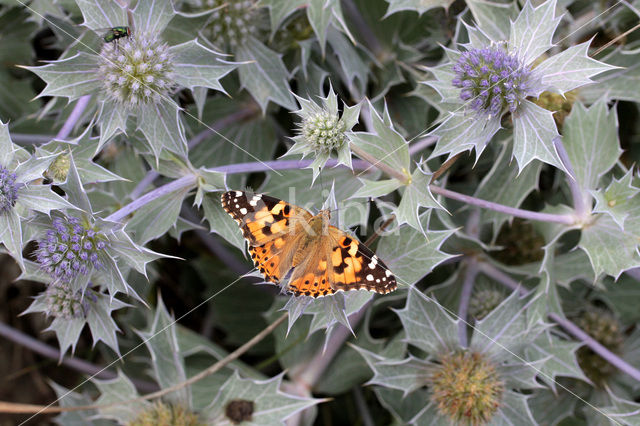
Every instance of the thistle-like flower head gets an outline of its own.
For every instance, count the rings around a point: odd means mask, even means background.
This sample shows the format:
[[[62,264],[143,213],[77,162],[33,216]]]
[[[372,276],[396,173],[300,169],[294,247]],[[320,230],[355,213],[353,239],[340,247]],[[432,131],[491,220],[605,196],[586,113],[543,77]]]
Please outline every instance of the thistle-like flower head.
[[[3,166],[0,166],[0,212],[12,209],[15,205],[18,198],[18,185],[16,182],[17,175],[11,172]]]
[[[491,288],[485,288],[474,292],[470,300],[469,307],[469,315],[477,320],[481,320],[485,317],[492,311],[505,299],[505,295],[499,290]]]
[[[106,43],[101,50],[101,62],[99,70],[107,97],[127,107],[133,107],[143,104],[158,102],[161,98],[169,96],[174,84],[173,67],[168,45],[153,35],[141,33],[113,43]]]
[[[467,351],[461,351],[440,357],[440,365],[435,368],[430,378],[430,386],[432,390],[431,398],[438,408],[441,415],[448,418],[455,424],[463,424],[478,425],[485,424],[490,420],[501,404],[501,400],[504,390],[504,385],[498,374],[494,365],[481,354]]]
[[[579,317],[575,319],[575,323],[583,330],[612,352],[616,353],[620,353],[624,342],[624,338],[619,320],[609,311],[601,308],[591,307],[583,312]],[[586,375],[596,384],[600,386],[604,384],[609,377],[617,371],[609,362],[605,360],[588,347],[583,345],[577,352],[578,363]]]
[[[48,315],[67,320],[83,317],[86,313],[87,309],[87,304],[83,302],[82,292],[72,289],[68,283],[60,282],[50,284],[45,293],[44,300],[46,307],[46,313]]]
[[[338,113],[334,114],[324,108],[323,110],[309,115],[305,115],[300,125],[299,133],[310,148],[317,152],[329,152],[335,149],[341,148],[347,139],[345,135],[346,125],[344,121],[339,118]]]
[[[464,102],[469,102],[469,106],[474,110],[483,114],[497,115],[506,110],[514,113],[527,96],[530,86],[531,70],[519,60],[517,56],[508,54],[498,46],[493,46],[479,49],[475,48],[462,53],[453,67],[456,76],[452,82],[453,86],[460,88],[460,99]]]
[[[181,405],[168,404],[161,402],[156,402],[151,406],[138,414],[136,418],[128,424],[132,426],[174,425],[195,426],[201,426],[205,424],[199,420],[197,415]]]
[[[244,43],[248,36],[257,33],[256,19],[257,21],[257,14],[256,1],[252,0],[198,0],[193,3],[202,3],[201,8],[216,8],[211,17],[207,25],[203,30],[204,35],[215,45],[221,48],[228,48],[233,51],[236,47]]]
[[[78,218],[64,216],[53,218],[52,228],[46,231],[46,236],[38,242],[38,248],[36,254],[38,263],[52,278],[68,283],[80,274],[87,275],[92,269],[99,269],[103,266],[99,258],[100,253],[107,247],[108,241],[107,236],[87,223],[82,223]]]

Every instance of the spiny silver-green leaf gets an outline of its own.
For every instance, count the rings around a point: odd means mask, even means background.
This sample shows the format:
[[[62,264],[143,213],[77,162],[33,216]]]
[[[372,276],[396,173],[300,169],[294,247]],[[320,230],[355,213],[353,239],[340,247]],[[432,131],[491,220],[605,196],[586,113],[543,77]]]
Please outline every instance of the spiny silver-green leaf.
[[[289,72],[285,66],[280,55],[267,47],[255,38],[249,37],[245,43],[238,47],[235,58],[240,62],[248,62],[238,67],[241,84],[255,99],[264,112],[270,100],[290,110],[296,109],[296,104],[291,92],[288,80]]]
[[[593,82],[592,77],[603,72],[617,68],[588,57],[588,50],[590,42],[585,42],[578,45],[570,47],[564,51],[547,59],[537,66],[534,71],[541,76],[541,82],[545,90],[555,91],[563,94],[569,91]]]
[[[170,51],[172,55],[173,72],[175,76],[175,82],[181,86],[186,87],[193,90],[196,87],[205,87],[224,92],[219,80],[235,69],[238,65],[225,62],[218,53],[205,47],[196,40],[193,40],[171,47]]]
[[[176,332],[174,319],[168,312],[161,298],[159,296],[155,313],[148,331],[138,332],[150,352],[154,376],[155,379],[162,389],[168,387],[184,382],[187,379],[185,369],[184,360],[179,347]],[[171,400],[188,406],[191,399],[191,395],[188,388],[183,388],[168,395]]]
[[[618,138],[618,123],[616,109],[608,110],[605,100],[601,100],[587,108],[580,102],[576,102],[572,107],[571,113],[563,123],[563,143],[574,171],[574,176],[583,193],[587,195],[588,191],[597,189],[600,178],[614,166],[621,153]]]
[[[270,379],[262,381],[241,378],[236,371],[218,391],[210,405],[202,411],[202,414],[210,424],[223,425],[237,424],[226,416],[225,409],[228,403],[235,400],[253,401],[254,409],[252,415],[251,424],[258,425],[271,425],[284,424],[285,420],[296,413],[319,403],[323,400],[297,396],[283,392],[281,388],[283,375],[281,374]]]
[[[521,171],[527,164],[536,159],[558,168],[564,171],[564,167],[554,147],[554,139],[559,136],[553,116],[552,112],[544,109],[529,101],[524,101],[518,109],[517,116],[514,120],[513,154]]]
[[[515,21],[511,23],[510,37],[508,45],[510,53],[514,54],[525,64],[530,64],[542,54],[552,47],[552,37],[561,18],[555,16],[556,0],[547,1],[534,9],[531,2],[527,1]]]
[[[623,229],[607,214],[599,214],[593,218],[593,222],[581,230],[582,234],[579,245],[588,255],[596,277],[603,273],[617,277],[626,270],[640,266],[640,254],[638,254],[638,246],[640,242],[640,231],[627,226]]]
[[[98,66],[99,58],[95,55],[80,52],[70,58],[58,61],[55,61],[40,67],[24,67],[33,72],[48,84],[37,97],[50,96],[57,96],[66,97],[72,100],[97,91],[102,87],[103,83],[98,73]]]
[[[435,300],[412,288],[409,292],[405,308],[396,311],[402,322],[406,335],[406,341],[430,354],[434,355],[458,348],[458,326],[459,320],[454,320]]]

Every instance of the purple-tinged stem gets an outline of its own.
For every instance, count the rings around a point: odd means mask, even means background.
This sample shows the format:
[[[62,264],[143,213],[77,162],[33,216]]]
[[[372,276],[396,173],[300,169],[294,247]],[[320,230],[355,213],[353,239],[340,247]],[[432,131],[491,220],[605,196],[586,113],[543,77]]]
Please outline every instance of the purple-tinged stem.
[[[567,152],[562,142],[561,137],[557,137],[554,141],[554,145],[559,156],[566,170],[568,179],[568,183],[572,196],[575,211],[577,217],[582,219],[586,218],[589,213],[589,206],[590,198],[588,194],[585,194],[579,186],[575,177],[575,173]]]
[[[625,273],[636,280],[640,282],[640,268],[635,268],[625,271]]]
[[[57,139],[65,140],[71,133],[73,129],[84,112],[91,98],[91,95],[84,95],[78,99],[74,108],[69,116],[56,136],[56,140]]]
[[[61,357],[60,351],[32,337],[1,322],[0,323],[0,335],[11,341],[45,357],[55,360],[61,360],[61,364],[66,366],[81,373],[90,375],[103,380],[116,378],[117,374],[114,372],[95,365],[83,360],[72,357]],[[150,392],[158,389],[157,385],[144,381],[135,381],[134,383],[139,390],[145,392]]]
[[[11,140],[16,144],[23,146],[36,145],[43,144],[55,139],[54,135],[37,134],[33,134],[15,133],[11,132]]]
[[[640,371],[609,350],[592,337],[582,330],[572,322],[555,313],[548,313],[549,318],[558,324],[566,331],[582,342],[601,357],[624,373],[640,382]],[[517,281],[500,271],[494,266],[483,261],[480,265],[481,271],[502,284],[513,289],[519,289],[520,294],[527,293],[525,289],[521,287]]]
[[[473,257],[469,257],[467,261],[464,281],[461,293],[458,312],[458,319],[460,320],[458,324],[458,334],[461,347],[467,348],[468,344],[467,323],[468,325],[468,309],[470,300],[474,285],[478,272],[477,260]]]
[[[194,136],[188,143],[188,151],[194,148],[212,135],[219,132],[229,126],[237,122],[242,121],[256,114],[260,109],[248,107],[237,111],[215,122],[209,127]],[[145,189],[155,181],[160,175],[159,173],[154,170],[150,170],[134,189],[130,195],[131,199],[135,200],[143,194]]]
[[[152,201],[160,197],[175,191],[190,187],[194,187],[197,182],[197,175],[190,174],[175,180],[165,185],[159,187],[147,193],[108,216],[105,220],[114,222],[118,222],[124,219],[128,215]]]
[[[618,368],[622,372],[640,382],[640,371],[629,364],[621,358],[609,350],[585,332],[572,322],[562,317],[556,313],[550,313],[548,317],[558,324],[570,334],[587,345],[591,349],[601,357],[611,364]]]
[[[273,169],[276,170],[302,169],[310,165],[314,160],[275,160],[273,161],[240,163],[210,168],[210,170],[229,174],[233,174],[257,172],[268,171]],[[362,170],[371,167],[369,163],[363,160],[353,159],[352,162],[353,169]],[[326,163],[326,167],[335,167],[337,166],[346,167],[338,164],[337,159],[329,159]]]
[[[428,136],[419,139],[415,142],[409,145],[409,151],[410,157],[417,153],[435,144],[438,138],[437,136]]]
[[[331,334],[323,352],[320,352],[308,362],[305,367],[296,370],[301,372],[292,379],[311,391],[317,383],[347,340],[352,336],[352,331],[340,323]],[[348,317],[349,323],[354,329],[363,318],[373,299],[371,299],[362,306],[360,310],[352,314]]]
[[[354,25],[357,32],[362,38],[367,48],[379,59],[385,54],[385,50],[378,39],[375,34],[367,24],[360,12],[353,2],[353,0],[346,0],[341,3],[345,11],[349,18],[349,22]]]
[[[568,225],[573,225],[575,221],[574,217],[570,215],[564,215],[536,212],[515,208],[484,200],[449,190],[432,184],[430,187],[431,192],[472,205],[500,212],[514,216],[532,220],[557,223]]]

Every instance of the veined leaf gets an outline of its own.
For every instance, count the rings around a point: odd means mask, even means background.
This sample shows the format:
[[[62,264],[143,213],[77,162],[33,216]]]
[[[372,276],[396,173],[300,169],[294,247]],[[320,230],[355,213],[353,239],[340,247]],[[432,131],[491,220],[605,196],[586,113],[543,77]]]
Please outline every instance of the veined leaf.
[[[525,64],[530,64],[542,54],[552,47],[552,37],[562,17],[555,17],[556,1],[554,0],[545,2],[534,8],[531,2],[526,2],[523,7],[518,16],[511,24],[509,43],[508,44],[510,53],[514,54]]]
[[[484,0],[467,0],[467,4],[472,13],[475,20],[484,33],[488,35],[494,41],[508,40],[509,36],[509,30],[511,21],[516,17],[518,13],[517,6],[513,3],[501,3]]]
[[[210,424],[223,425],[238,424],[227,417],[226,410],[227,404],[237,401],[247,401],[253,408],[251,416],[253,424],[281,424],[294,414],[321,402],[322,400],[297,396],[285,393],[280,390],[282,383],[282,374],[268,380],[262,381],[241,378],[236,371],[221,388],[210,405],[201,412]]]
[[[432,174],[428,170],[423,171],[421,166],[417,166],[412,175],[410,183],[406,187],[402,198],[396,212],[396,218],[399,225],[406,223],[415,229],[426,235],[425,229],[421,223],[419,210],[422,206],[431,209],[436,208],[445,209],[435,198],[431,192],[429,187]],[[425,163],[422,167],[426,167]]]
[[[588,254],[596,277],[603,273],[613,276],[617,279],[623,271],[636,267],[640,267],[640,255],[637,248],[640,243],[640,236],[637,228],[633,229],[627,225],[622,230],[609,214],[600,214],[593,219],[593,223],[583,229],[579,245]]]
[[[406,335],[406,341],[430,354],[435,355],[443,352],[452,350],[458,347],[458,326],[459,320],[455,320],[433,299],[426,296],[419,291],[410,288],[405,308],[396,311],[402,322]]]
[[[84,25],[93,30],[98,31],[106,27],[113,27],[125,25],[128,22],[125,7],[121,6],[117,1],[109,0],[75,0],[81,11],[84,18]]]
[[[145,32],[154,34],[161,33],[174,16],[175,14],[171,0],[146,0],[137,3],[136,7],[133,11],[134,20],[136,31]]]
[[[264,112],[268,103],[272,101],[290,110],[296,110],[296,104],[291,92],[288,80],[289,72],[281,59],[281,55],[273,51],[253,37],[249,37],[236,51],[236,59],[240,62],[247,62],[238,68],[241,83],[255,99]]]
[[[484,149],[501,127],[499,117],[495,116],[487,119],[460,112],[449,113],[447,118],[434,130],[430,134],[439,137],[435,148],[431,155],[431,158],[446,154],[450,158],[459,153],[471,150],[475,148],[476,158],[479,158]]]
[[[588,57],[588,49],[590,42],[586,42],[575,46],[570,47],[564,51],[549,58],[536,67],[534,71],[541,76],[542,83],[546,90],[557,91],[563,94],[569,91],[593,82],[592,77],[603,72],[617,68]]]
[[[625,220],[631,215],[640,211],[640,188],[635,187],[632,182],[633,178],[633,169],[630,169],[624,176],[619,179],[614,179],[604,191],[591,192],[597,202],[593,209],[594,212],[609,214],[622,230],[625,224]],[[636,233],[640,238],[640,230],[636,229]],[[628,229],[633,231],[633,227]]]
[[[553,142],[555,138],[559,136],[553,116],[552,112],[544,109],[529,101],[525,101],[519,106],[517,118],[514,121],[513,155],[516,159],[520,170],[523,170],[525,166],[535,159],[536,159],[564,170],[564,167],[555,149]]]
[[[192,40],[169,48],[173,56],[172,61],[174,67],[175,83],[193,90],[196,87],[206,87],[226,93],[225,92],[219,80],[237,67],[237,65],[223,61],[218,53],[205,47],[196,40]]]
[[[570,114],[566,119],[563,125],[563,142],[573,169],[576,180],[583,193],[588,197],[588,191],[597,189],[600,178],[614,166],[621,153],[618,138],[618,122],[615,108],[609,111],[605,101],[601,100],[587,109],[581,102],[576,102],[573,106]]]
[[[410,161],[407,141],[394,129],[386,105],[381,117],[370,102],[368,103],[372,126],[371,132],[352,132],[346,133],[351,143],[368,154],[378,162],[386,165],[401,173],[408,174],[410,169]]]
[[[158,297],[157,305],[153,319],[149,327],[148,331],[138,332],[150,352],[154,376],[161,388],[166,388],[184,382],[186,379],[184,360],[179,348],[174,319],[167,311],[162,299]],[[188,387],[174,392],[167,396],[170,400],[189,406],[191,400],[191,394]]]
[[[23,67],[33,72],[47,83],[46,87],[37,97],[50,96],[56,96],[67,97],[71,101],[90,93],[95,92],[101,88],[103,84],[102,80],[98,74],[99,60],[98,56],[82,52],[80,52],[70,58],[53,62],[40,67]]]
[[[412,286],[435,268],[439,264],[446,260],[455,256],[441,251],[440,249],[445,240],[455,233],[455,230],[435,231],[426,230],[428,213],[422,215],[421,222],[427,233],[417,232],[414,228],[407,226],[400,227],[399,231],[381,237],[377,247],[377,256],[384,261],[396,276],[400,286]]]
[[[433,8],[442,7],[447,10],[454,0],[386,0],[389,4],[385,17],[394,13],[405,10],[412,10],[417,12],[421,15],[425,12]]]
[[[140,403],[132,404],[126,402],[138,397],[139,395],[130,379],[122,372],[122,371],[118,371],[118,376],[110,380],[103,380],[93,379],[92,382],[97,388],[100,393],[100,395],[94,403],[97,405],[114,405],[109,408],[99,408],[99,417],[114,420],[122,424],[130,423],[135,420],[139,413],[150,408],[152,404],[147,401],[140,401]]]

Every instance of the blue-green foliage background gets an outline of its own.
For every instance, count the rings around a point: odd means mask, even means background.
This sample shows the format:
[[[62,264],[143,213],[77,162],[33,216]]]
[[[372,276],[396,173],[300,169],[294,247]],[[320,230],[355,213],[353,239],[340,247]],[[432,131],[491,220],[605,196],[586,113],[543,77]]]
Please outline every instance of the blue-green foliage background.
[[[60,349],[60,355],[111,367],[100,377],[85,381],[82,373],[29,358],[13,369],[37,367],[34,380],[42,386],[28,401],[45,404],[59,396],[61,406],[117,403],[109,408],[60,414],[55,420],[62,424],[130,423],[154,408],[151,403],[117,404],[153,390],[176,386],[234,350],[287,311],[290,318],[240,359],[207,378],[163,397],[165,403],[185,407],[205,423],[226,424],[229,400],[254,400],[253,422],[263,424],[423,424],[446,424],[451,420],[438,407],[430,381],[446,353],[470,350],[482,354],[495,367],[503,390],[487,424],[639,424],[640,382],[596,355],[560,323],[575,324],[629,366],[640,368],[640,253],[640,188],[639,163],[640,39],[637,32],[615,38],[639,22],[640,2],[419,0],[140,0],[131,2],[110,0],[0,0],[0,166],[17,176],[18,200],[0,208],[3,322]],[[335,224],[365,240],[389,217],[389,227],[371,245],[398,278],[399,290],[386,296],[354,291],[322,299],[294,298],[261,281],[246,256],[241,232],[220,206],[220,193],[230,188],[263,192],[313,210],[333,208]],[[82,314],[64,318],[53,311],[51,293],[57,282],[38,264],[42,241],[56,218],[78,217],[102,232],[108,244],[99,257],[101,265],[57,290],[81,297]],[[505,51],[535,76],[514,110],[480,115],[452,83],[460,53],[486,47]],[[105,65],[105,45],[114,62],[127,52],[127,44],[147,37],[155,50],[141,62],[164,63],[159,52],[168,52],[169,88],[144,80],[160,95],[150,103],[115,100],[110,83],[128,75]],[[328,148],[305,131],[320,115],[338,129]],[[102,39],[107,28],[129,24],[133,34],[107,47]],[[1,399],[24,402],[22,383]],[[454,156],[456,161],[442,175],[433,173]]]

